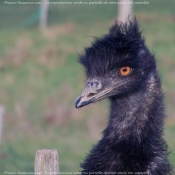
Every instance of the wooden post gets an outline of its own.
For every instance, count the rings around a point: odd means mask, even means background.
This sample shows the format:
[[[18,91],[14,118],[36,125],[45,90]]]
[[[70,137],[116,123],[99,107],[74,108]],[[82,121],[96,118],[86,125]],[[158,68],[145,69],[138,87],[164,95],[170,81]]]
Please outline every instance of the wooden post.
[[[41,0],[41,6],[40,21],[40,26],[41,30],[43,30],[47,29],[47,25],[48,11],[49,0]]]
[[[0,145],[2,141],[3,124],[5,112],[5,107],[1,105],[0,106]]]
[[[38,150],[36,151],[35,160],[35,175],[58,175],[59,173],[59,162],[58,162],[59,160],[58,153],[56,149],[40,149],[42,150]]]
[[[119,1],[118,10],[118,15],[117,20],[120,22],[125,23],[129,21],[127,21],[128,19],[129,16],[131,20],[132,18],[132,12],[133,0],[121,0]]]

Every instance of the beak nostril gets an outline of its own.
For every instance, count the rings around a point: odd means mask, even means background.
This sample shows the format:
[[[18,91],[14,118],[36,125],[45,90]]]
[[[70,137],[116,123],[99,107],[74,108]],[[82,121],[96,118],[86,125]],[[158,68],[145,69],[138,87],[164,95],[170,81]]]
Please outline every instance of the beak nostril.
[[[97,94],[95,93],[90,93],[89,92],[88,97],[91,97]]]

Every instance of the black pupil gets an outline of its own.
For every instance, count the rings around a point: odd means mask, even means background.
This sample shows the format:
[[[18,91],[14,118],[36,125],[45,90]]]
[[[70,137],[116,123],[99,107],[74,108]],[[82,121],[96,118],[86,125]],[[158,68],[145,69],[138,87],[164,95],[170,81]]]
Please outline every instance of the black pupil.
[[[127,72],[127,68],[123,68],[123,72]]]

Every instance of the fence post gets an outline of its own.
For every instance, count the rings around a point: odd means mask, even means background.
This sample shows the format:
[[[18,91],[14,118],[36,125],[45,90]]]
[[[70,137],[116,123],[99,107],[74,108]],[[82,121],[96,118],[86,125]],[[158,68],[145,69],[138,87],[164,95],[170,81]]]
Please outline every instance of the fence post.
[[[41,7],[40,22],[40,26],[41,30],[43,30],[47,29],[47,24],[48,16],[48,12],[49,0],[41,0]]]
[[[128,16],[130,20],[131,18],[132,20],[132,12],[133,0],[121,0],[119,1],[118,10],[118,18],[117,16],[118,21],[124,23],[128,22]]]
[[[5,107],[1,105],[0,106],[0,145],[2,141],[3,124],[5,112]]]
[[[39,149],[41,150],[37,150],[35,156],[35,175],[58,175],[59,173],[59,162],[58,151],[55,149]]]

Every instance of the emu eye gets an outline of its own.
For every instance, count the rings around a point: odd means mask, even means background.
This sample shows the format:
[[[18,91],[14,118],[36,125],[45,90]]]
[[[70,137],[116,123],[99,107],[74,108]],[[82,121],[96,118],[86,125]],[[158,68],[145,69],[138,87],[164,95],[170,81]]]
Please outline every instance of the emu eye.
[[[132,69],[128,66],[124,66],[126,67],[121,67],[120,69],[120,73],[122,76],[126,76],[130,74],[131,70]]]

